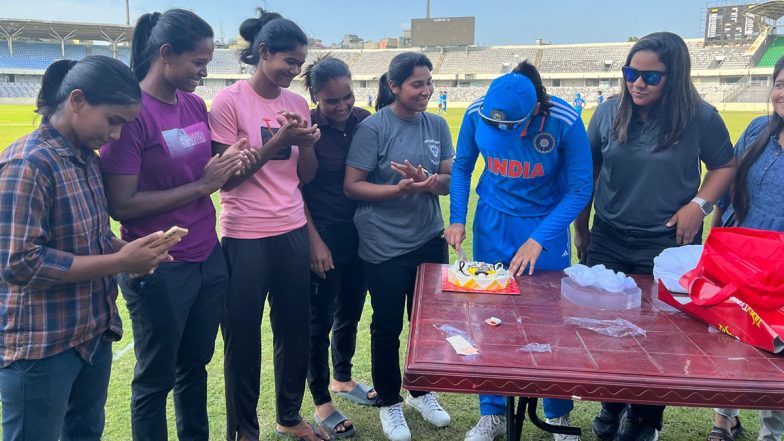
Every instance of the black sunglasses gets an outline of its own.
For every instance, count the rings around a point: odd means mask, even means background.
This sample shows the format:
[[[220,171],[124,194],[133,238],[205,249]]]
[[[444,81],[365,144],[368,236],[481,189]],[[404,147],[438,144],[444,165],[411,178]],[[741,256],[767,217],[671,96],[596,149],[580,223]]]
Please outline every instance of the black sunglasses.
[[[657,71],[641,71],[627,66],[622,67],[622,71],[625,81],[631,83],[635,82],[638,78],[642,77],[646,85],[653,86],[658,85],[666,74],[665,72]]]
[[[482,111],[483,111],[483,107],[480,108],[479,114],[484,123],[492,127],[502,130],[506,131],[510,131],[515,130],[519,128],[530,119],[534,112],[535,108],[536,107],[532,108],[526,116],[519,120],[510,121],[506,121],[496,120],[484,115]]]

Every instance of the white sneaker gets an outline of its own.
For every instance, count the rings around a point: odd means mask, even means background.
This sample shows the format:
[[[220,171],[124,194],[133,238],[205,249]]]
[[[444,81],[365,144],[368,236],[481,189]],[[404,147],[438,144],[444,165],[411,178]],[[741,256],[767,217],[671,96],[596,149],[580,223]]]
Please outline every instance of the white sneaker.
[[[437,427],[445,427],[451,423],[451,416],[441,407],[433,393],[428,393],[426,394],[415,398],[408,394],[405,401],[409,405],[417,410],[427,422]]]
[[[464,441],[492,441],[497,437],[504,435],[506,431],[506,417],[499,415],[483,415],[475,426],[467,432]]]
[[[391,406],[382,406],[379,411],[382,428],[385,435],[390,441],[411,441],[411,434],[403,413],[402,403],[398,403]]]
[[[559,426],[572,426],[570,419],[569,414],[556,418],[547,418],[546,420],[548,424]],[[554,441],[580,441],[580,437],[576,435],[553,434]]]

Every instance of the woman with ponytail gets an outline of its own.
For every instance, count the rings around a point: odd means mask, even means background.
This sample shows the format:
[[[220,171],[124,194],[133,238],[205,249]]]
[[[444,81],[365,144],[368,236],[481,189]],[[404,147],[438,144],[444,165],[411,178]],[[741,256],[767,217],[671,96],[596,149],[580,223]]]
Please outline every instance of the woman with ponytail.
[[[59,60],[45,71],[37,101],[37,113],[43,117],[39,128],[10,145],[0,156],[0,272],[0,328],[3,332],[0,347],[0,392],[3,439],[12,441],[101,440],[104,423],[104,412],[112,360],[111,342],[121,339],[122,329],[116,304],[117,290],[115,274],[122,272],[146,274],[170,258],[167,252],[173,241],[154,247],[154,243],[163,233],[157,230],[128,244],[114,237],[110,225],[96,149],[108,141],[118,139],[125,124],[133,120],[140,110],[141,92],[132,71],[118,60],[101,56],[89,56],[80,61]]]
[[[738,169],[731,191],[717,203],[716,212],[713,219],[713,227],[734,226],[757,229],[784,232],[784,194],[781,190],[784,183],[784,122],[784,56],[776,62],[773,73],[773,87],[770,98],[774,113],[753,120],[736,143],[735,154],[739,161]],[[707,437],[708,441],[731,441],[743,431],[737,409],[715,409],[713,428]],[[784,413],[780,410],[760,410],[760,431],[757,439],[761,441],[781,441],[784,430]]]
[[[293,78],[299,75],[307,54],[307,38],[299,26],[277,14],[259,10],[259,18],[245,19],[240,28],[240,35],[250,44],[241,53],[240,60],[256,68],[250,79],[239,81],[217,94],[210,113],[213,146],[220,152],[245,137],[256,161],[247,171],[231,178],[223,187],[221,202],[222,209],[220,222],[224,252],[230,273],[228,296],[221,328],[224,339],[224,367],[226,390],[228,439],[258,440],[260,435],[257,409],[260,390],[261,348],[261,324],[265,301],[269,298],[274,350],[275,395],[277,415],[277,432],[309,441],[330,438],[303,420],[300,414],[307,374],[310,339],[309,315],[310,311],[310,261],[307,224],[300,186],[313,179],[317,165],[313,147],[321,135],[316,126],[310,126],[308,105],[304,98],[288,90]]]
[[[380,80],[375,114],[367,118],[357,129],[348,154],[344,190],[348,197],[359,200],[354,220],[359,236],[359,257],[366,261],[367,278],[373,310],[371,329],[372,372],[383,431],[389,440],[408,441],[411,436],[402,408],[399,348],[405,310],[411,311],[417,266],[424,262],[447,263],[447,247],[442,235],[444,227],[438,197],[449,192],[452,158],[454,154],[449,126],[442,117],[426,112],[428,102],[434,91],[431,74],[432,64],[423,53],[405,52],[393,57],[388,71]],[[431,392],[410,391],[405,401],[422,415],[426,421],[438,427],[445,427],[452,421]]]
[[[163,13],[144,14],[137,22],[132,48],[131,66],[142,89],[142,109],[138,117],[124,129],[121,138],[101,148],[101,161],[111,216],[120,221],[123,238],[129,240],[147,235],[151,231],[177,226],[188,229],[188,234],[170,251],[174,261],[160,266],[155,273],[135,278],[121,274],[120,283],[131,316],[136,358],[131,400],[131,426],[134,439],[167,440],[166,400],[173,389],[178,438],[182,440],[209,440],[207,413],[207,365],[211,359],[228,282],[228,273],[215,229],[216,215],[210,196],[243,167],[242,140],[230,151],[220,156],[212,154],[207,111],[204,101],[192,92],[207,73],[206,69],[213,56],[213,31],[205,21],[190,11],[174,9]]]

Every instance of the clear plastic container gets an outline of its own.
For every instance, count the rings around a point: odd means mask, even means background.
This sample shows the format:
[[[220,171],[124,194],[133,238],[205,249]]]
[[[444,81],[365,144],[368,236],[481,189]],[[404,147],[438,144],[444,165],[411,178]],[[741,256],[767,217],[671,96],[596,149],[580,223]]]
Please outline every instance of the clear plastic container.
[[[576,283],[569,277],[564,277],[561,281],[561,293],[562,297],[580,306],[606,310],[627,310],[637,308],[641,306],[641,289],[637,287],[623,291],[618,293],[614,293],[592,287],[582,287]]]

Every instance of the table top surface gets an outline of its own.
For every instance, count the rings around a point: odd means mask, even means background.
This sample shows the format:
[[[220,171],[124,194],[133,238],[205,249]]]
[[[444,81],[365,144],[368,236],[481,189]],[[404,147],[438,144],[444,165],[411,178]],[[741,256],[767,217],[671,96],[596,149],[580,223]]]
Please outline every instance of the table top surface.
[[[784,358],[755,348],[726,335],[709,332],[708,326],[656,299],[656,288],[650,276],[633,276],[642,290],[641,308],[624,311],[610,311],[581,307],[561,297],[559,284],[564,273],[543,271],[516,279],[522,294],[517,296],[485,294],[441,292],[442,265],[426,264],[419,267],[403,384],[411,389],[469,393],[496,393],[506,395],[698,406],[713,406],[747,408],[784,408]],[[611,337],[563,322],[570,317],[628,320],[646,331],[644,336]],[[465,333],[480,352],[474,356],[457,355],[445,338],[450,336],[437,327],[448,325]],[[550,344],[551,352],[538,353],[526,352],[520,348],[529,343]],[[502,325],[493,327],[483,321],[490,317],[501,318]]]

